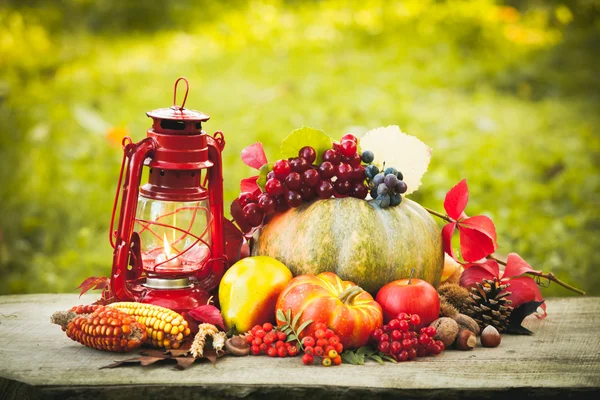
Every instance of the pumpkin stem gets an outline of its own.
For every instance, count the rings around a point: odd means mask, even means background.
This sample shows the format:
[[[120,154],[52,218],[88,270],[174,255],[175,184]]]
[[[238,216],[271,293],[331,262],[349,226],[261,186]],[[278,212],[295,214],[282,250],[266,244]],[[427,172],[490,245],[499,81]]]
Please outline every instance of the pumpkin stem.
[[[339,300],[343,303],[347,305],[349,305],[353,304],[355,298],[359,295],[364,291],[360,286],[354,285],[344,290],[338,297]]]

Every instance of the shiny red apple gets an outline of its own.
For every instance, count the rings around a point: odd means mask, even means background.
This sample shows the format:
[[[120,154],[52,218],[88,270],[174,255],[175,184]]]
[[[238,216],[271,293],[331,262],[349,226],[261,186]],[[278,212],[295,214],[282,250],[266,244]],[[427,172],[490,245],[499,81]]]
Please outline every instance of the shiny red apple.
[[[423,280],[414,278],[408,278],[394,281],[387,284],[380,289],[376,296],[376,301],[381,305],[385,323],[392,319],[396,318],[399,313],[403,312],[409,314],[418,314],[421,320],[421,324],[418,328],[428,325],[439,317],[440,307],[439,295],[436,289],[429,283]]]

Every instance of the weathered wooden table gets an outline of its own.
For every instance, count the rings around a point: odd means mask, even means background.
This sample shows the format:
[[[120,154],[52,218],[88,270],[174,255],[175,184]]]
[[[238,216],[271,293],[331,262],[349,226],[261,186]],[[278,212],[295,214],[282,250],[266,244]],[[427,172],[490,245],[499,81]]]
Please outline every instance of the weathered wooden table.
[[[542,321],[530,316],[524,325],[536,333],[532,336],[504,335],[501,346],[493,349],[479,347],[469,352],[445,351],[442,355],[399,364],[367,362],[364,366],[343,365],[335,367],[303,366],[299,358],[277,359],[262,357],[222,358],[215,367],[208,362],[198,363],[184,371],[174,370],[170,365],[136,366],[100,370],[99,367],[130,356],[92,350],[69,340],[58,326],[50,324],[49,318],[54,311],[96,300],[93,296],[43,294],[22,296],[0,296],[0,398],[26,399],[31,398],[99,398],[122,399],[167,397],[181,399],[204,398],[345,398],[390,398],[407,397],[430,398],[499,398],[515,397],[584,398],[600,392],[600,298],[548,299],[548,317]]]

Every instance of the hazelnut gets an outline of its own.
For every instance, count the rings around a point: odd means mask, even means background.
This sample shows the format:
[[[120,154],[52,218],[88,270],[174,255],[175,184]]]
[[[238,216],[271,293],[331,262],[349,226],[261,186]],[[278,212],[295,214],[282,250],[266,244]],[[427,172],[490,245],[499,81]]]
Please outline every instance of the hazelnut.
[[[472,332],[477,336],[479,336],[481,332],[479,325],[473,318],[464,314],[458,314],[452,318],[458,323],[460,329],[464,329],[468,330]]]
[[[228,352],[235,356],[245,356],[249,355],[250,347],[246,341],[244,337],[238,335],[228,339],[225,342],[225,347]]]
[[[441,340],[447,348],[455,341],[459,330],[459,327],[456,321],[451,318],[447,317],[442,317],[432,322],[429,326],[433,326],[436,330],[436,334],[434,337],[435,340]]]
[[[458,334],[456,340],[455,344],[455,348],[462,350],[472,350],[476,345],[477,341],[476,336],[472,331],[465,329],[461,329]]]
[[[501,337],[497,329],[490,325],[489,325],[482,331],[480,341],[481,339],[481,344],[485,347],[498,347],[501,342]]]

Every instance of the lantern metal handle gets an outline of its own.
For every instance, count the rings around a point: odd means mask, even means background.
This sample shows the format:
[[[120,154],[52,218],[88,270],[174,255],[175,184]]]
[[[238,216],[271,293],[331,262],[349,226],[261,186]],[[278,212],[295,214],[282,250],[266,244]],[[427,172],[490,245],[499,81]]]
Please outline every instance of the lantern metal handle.
[[[183,110],[188,96],[189,90],[189,84],[188,80],[184,77],[179,77],[176,81],[174,85],[174,95],[173,108],[180,109],[178,110]],[[186,88],[186,89],[183,101],[180,107],[177,104],[177,89],[178,83],[183,80],[185,82]]]

